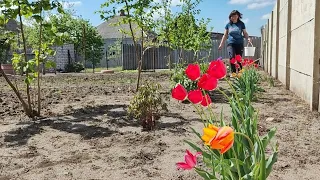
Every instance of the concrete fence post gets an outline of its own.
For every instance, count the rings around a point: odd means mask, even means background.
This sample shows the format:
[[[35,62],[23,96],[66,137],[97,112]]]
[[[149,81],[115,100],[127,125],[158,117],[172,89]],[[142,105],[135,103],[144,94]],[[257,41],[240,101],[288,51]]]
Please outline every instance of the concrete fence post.
[[[286,75],[285,86],[288,91],[290,88],[290,65],[291,57],[290,59],[291,47],[291,29],[292,11],[292,1],[290,0],[288,0],[288,8],[287,25],[287,40],[286,59]]]
[[[266,59],[265,63],[266,61],[265,67],[265,71],[268,72],[269,62],[268,63],[269,59],[269,45],[270,47],[269,38],[269,21],[268,19],[266,26],[266,30],[265,32],[266,36],[265,41],[266,39]]]
[[[280,0],[277,0],[276,17],[276,31],[275,35],[276,43],[275,47],[276,45],[275,59],[276,57],[275,62],[275,78],[278,79],[278,70],[279,62],[278,64],[279,58],[279,24],[280,18],[279,20],[280,14]]]
[[[269,74],[272,75],[272,61],[273,45],[273,26],[274,10],[273,12],[272,10],[271,17],[268,22],[269,28],[269,40],[268,38],[269,44],[268,60],[268,64],[269,62],[268,67],[269,65],[268,71]]]
[[[320,69],[319,71],[320,65],[319,66],[320,62],[320,2],[319,0],[315,0],[315,20],[314,35],[315,39],[314,46],[314,57],[313,64],[314,68],[313,73],[313,85],[312,102],[311,107],[313,109],[317,109],[319,112],[319,75]]]

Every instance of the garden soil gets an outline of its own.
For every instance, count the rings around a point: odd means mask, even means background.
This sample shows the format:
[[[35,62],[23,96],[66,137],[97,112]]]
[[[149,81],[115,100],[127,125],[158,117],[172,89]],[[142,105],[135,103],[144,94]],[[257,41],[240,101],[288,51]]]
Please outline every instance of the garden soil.
[[[201,133],[202,123],[190,104],[181,104],[170,98],[170,90],[169,74],[164,72],[143,73],[142,79],[157,82],[162,85],[162,93],[168,105],[169,112],[164,113],[156,125],[157,129],[151,132],[142,131],[139,122],[129,117],[126,112],[128,105],[134,94],[136,73],[96,74],[69,74],[47,75],[42,78],[42,92],[43,118],[34,121],[25,117],[17,99],[5,82],[4,78],[0,77],[0,180],[16,179],[21,180],[27,179],[38,180],[84,180],[95,179],[116,180],[120,179],[137,180],[196,180],[200,179],[194,171],[185,171],[177,170],[175,163],[184,160],[185,149],[192,149],[182,141],[190,140],[200,145],[201,141],[191,132],[191,126]],[[274,87],[270,87],[266,81],[261,84],[266,92],[260,94],[254,105],[259,111],[260,116],[259,129],[261,134],[265,134],[272,126],[277,128],[276,140],[279,144],[279,157],[272,173],[268,179],[273,180],[318,180],[320,176],[320,122],[318,113],[309,111],[309,106],[291,92],[285,89],[280,83],[276,82]],[[214,104],[213,110],[218,114],[222,109],[226,120],[230,119],[230,111],[227,103],[221,94],[214,92],[212,96]],[[24,88],[22,77],[16,77],[15,83],[23,92]],[[220,87],[227,88],[226,83],[222,81]]]

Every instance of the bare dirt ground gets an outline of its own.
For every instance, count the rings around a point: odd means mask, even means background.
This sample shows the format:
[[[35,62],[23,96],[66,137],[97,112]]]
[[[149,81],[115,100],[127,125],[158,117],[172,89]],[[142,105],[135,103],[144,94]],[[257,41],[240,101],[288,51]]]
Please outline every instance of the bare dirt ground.
[[[98,179],[115,180],[119,179],[142,180],[180,180],[201,179],[192,171],[176,171],[175,163],[183,160],[184,153],[186,148],[190,149],[183,141],[184,139],[200,142],[191,131],[190,126],[201,132],[202,124],[190,105],[178,103],[170,98],[169,89],[169,75],[165,73],[143,73],[143,79],[158,82],[163,86],[163,94],[167,99],[168,106],[170,111],[162,116],[157,125],[157,130],[153,132],[142,132],[139,123],[127,116],[126,109],[132,96],[135,85],[136,73],[118,73],[113,75],[93,74],[82,74],[74,75],[60,74],[43,78],[43,97],[42,101],[44,118],[34,122],[24,116],[17,100],[14,95],[6,85],[4,79],[0,77],[0,180],[13,179],[56,179],[63,180]],[[269,179],[274,180],[315,180],[320,178],[320,127],[319,114],[315,112],[310,112],[308,106],[300,99],[276,82],[276,87],[271,87],[265,82],[262,87],[267,91],[261,94],[254,106],[260,110],[260,131],[265,132],[274,126],[278,128],[276,137],[280,145],[279,150],[279,158]],[[223,107],[226,119],[229,115],[228,104],[217,92],[213,97],[215,105],[214,111],[218,113]],[[17,84],[22,84],[20,79]]]

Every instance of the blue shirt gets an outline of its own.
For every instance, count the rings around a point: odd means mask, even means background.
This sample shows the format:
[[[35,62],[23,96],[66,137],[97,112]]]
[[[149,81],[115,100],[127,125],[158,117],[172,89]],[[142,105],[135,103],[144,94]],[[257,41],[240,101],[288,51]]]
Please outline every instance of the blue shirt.
[[[228,23],[225,27],[226,30],[228,30],[228,34],[227,43],[230,44],[243,44],[244,42],[244,38],[242,34],[243,30],[244,29],[246,28],[244,23],[241,21],[236,22],[238,23]]]

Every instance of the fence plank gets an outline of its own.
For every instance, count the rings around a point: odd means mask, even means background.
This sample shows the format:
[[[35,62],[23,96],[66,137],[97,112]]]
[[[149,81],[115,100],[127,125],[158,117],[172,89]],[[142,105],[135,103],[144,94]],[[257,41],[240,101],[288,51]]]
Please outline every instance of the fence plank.
[[[169,56],[171,56],[171,64],[179,62],[179,58],[180,50],[173,50],[169,55],[170,49],[167,47],[161,46],[157,48],[151,48],[146,51],[144,55],[144,61],[142,62],[142,66],[144,70],[153,69],[165,69],[169,68],[168,66],[169,60]],[[220,57],[227,59],[229,58],[227,51],[227,45],[225,44],[222,50],[218,50],[218,47],[221,41],[222,40],[212,40],[212,48],[208,51],[200,51],[198,59],[202,59],[205,61],[211,61],[212,59],[216,59]],[[133,45],[123,44],[123,70],[133,70],[137,69],[137,65],[138,61],[135,56],[135,50]],[[252,37],[252,43],[256,50],[255,55],[252,59],[256,59],[260,58],[261,50],[261,37]],[[183,50],[182,55],[183,61],[187,63],[194,63],[194,51],[189,51]],[[138,50],[141,51],[141,46],[138,44]],[[247,40],[245,40],[244,45],[247,46]],[[209,52],[210,51],[210,55],[208,58]]]

